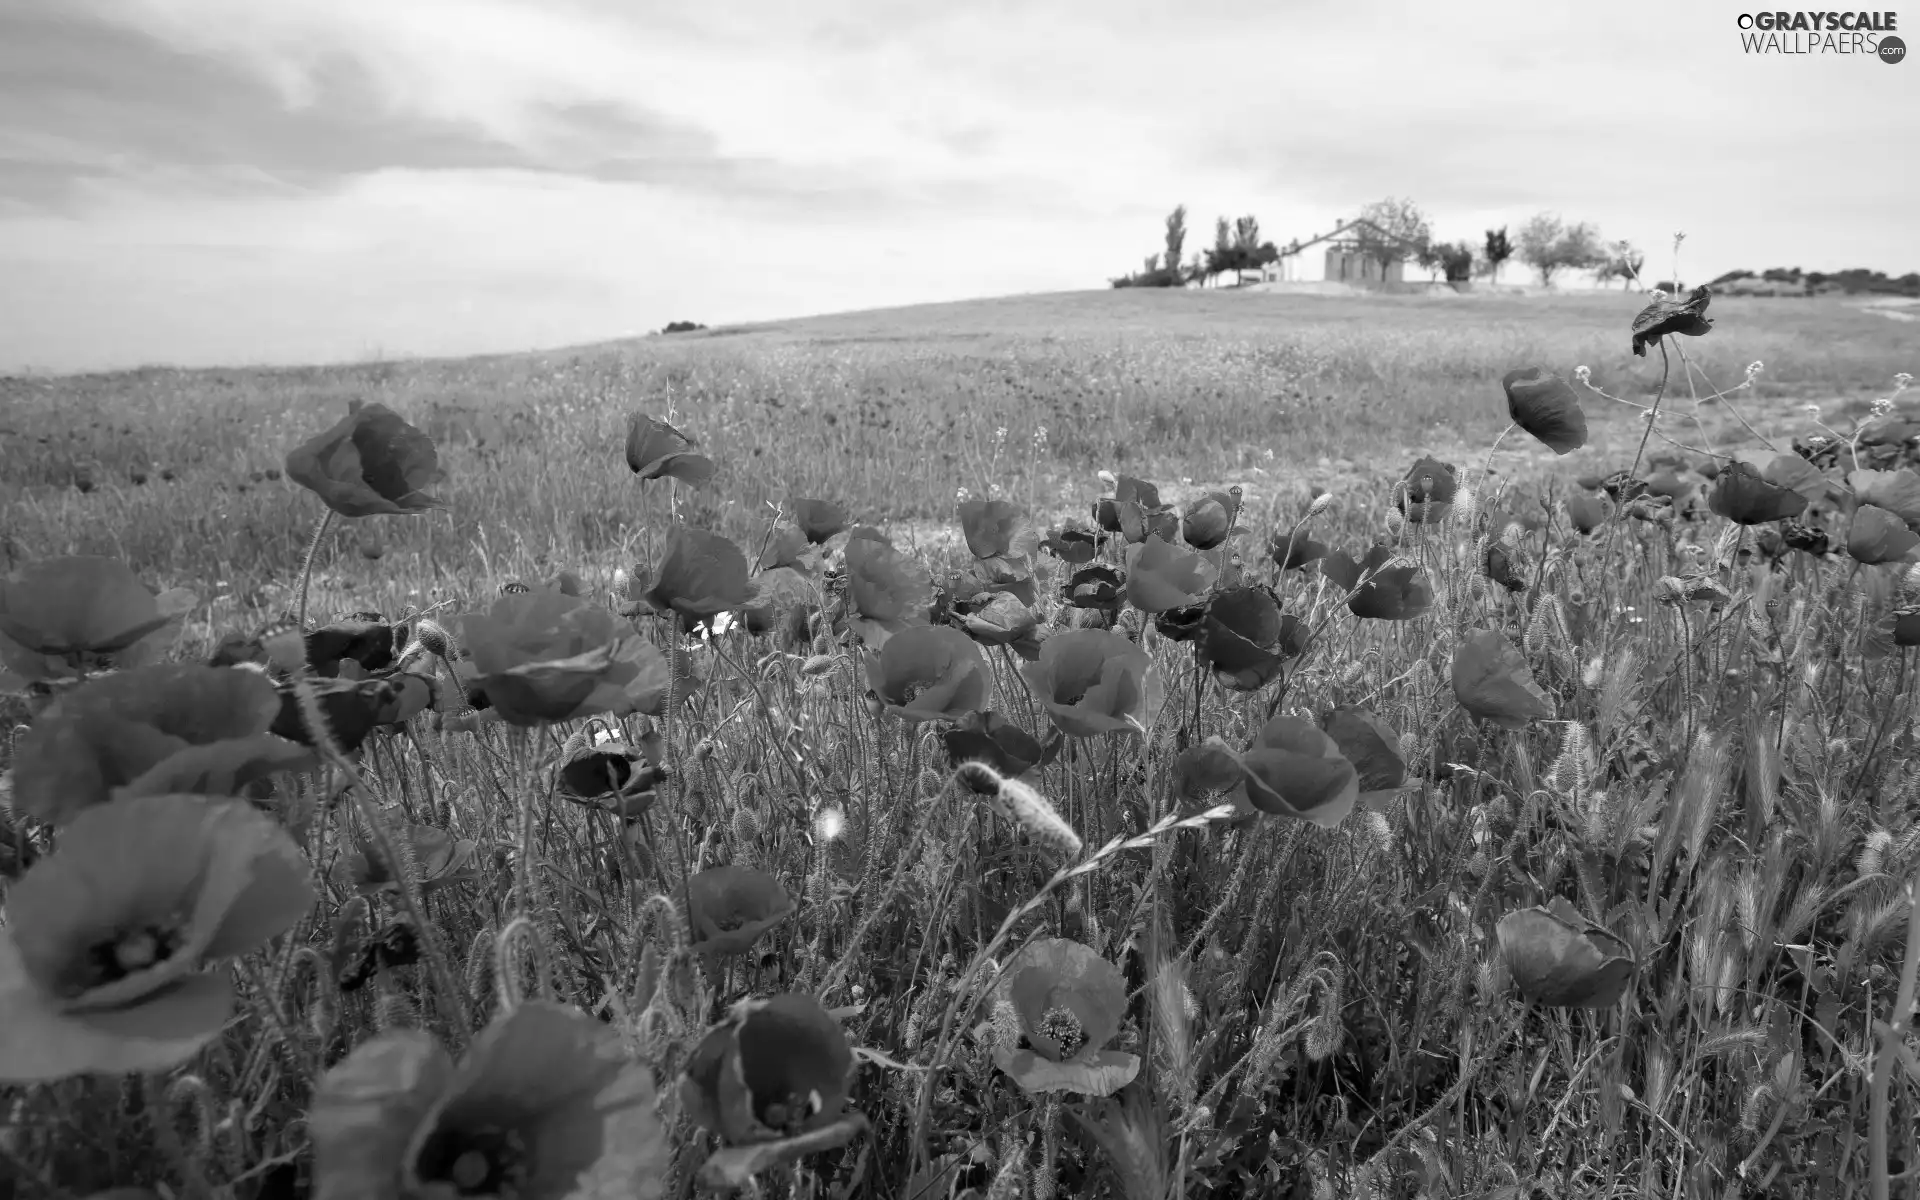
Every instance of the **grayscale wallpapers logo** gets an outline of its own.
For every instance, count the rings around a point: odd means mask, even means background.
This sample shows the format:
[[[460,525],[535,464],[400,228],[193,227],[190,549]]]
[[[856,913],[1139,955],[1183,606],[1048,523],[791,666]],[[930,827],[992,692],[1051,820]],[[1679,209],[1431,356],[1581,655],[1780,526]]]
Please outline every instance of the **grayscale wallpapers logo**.
[[[1906,45],[1897,34],[1897,13],[1892,11],[1868,12],[1837,12],[1777,11],[1739,14],[1736,21],[1745,54],[1794,56],[1817,55],[1843,55],[1875,58],[1889,64],[1905,61]]]

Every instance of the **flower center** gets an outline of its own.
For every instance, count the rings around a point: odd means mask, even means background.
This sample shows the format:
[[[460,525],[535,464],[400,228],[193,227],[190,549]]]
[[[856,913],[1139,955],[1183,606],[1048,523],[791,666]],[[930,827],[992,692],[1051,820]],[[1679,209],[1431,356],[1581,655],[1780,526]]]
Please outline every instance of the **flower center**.
[[[818,1090],[810,1090],[805,1097],[790,1095],[783,1099],[771,1101],[763,1106],[759,1114],[762,1124],[784,1135],[798,1134],[807,1122],[820,1113],[825,1103]]]
[[[525,1142],[517,1130],[486,1126],[436,1131],[421,1150],[416,1169],[419,1180],[440,1196],[518,1196],[528,1173]]]
[[[162,963],[178,949],[181,941],[177,929],[169,925],[141,925],[122,930],[110,938],[92,945],[69,981],[69,992],[78,994],[109,984]]]
[[[1052,1039],[1059,1047],[1059,1060],[1063,1061],[1072,1058],[1086,1043],[1085,1031],[1076,1015],[1068,1007],[1056,1006],[1045,1011],[1040,1019],[1037,1032],[1043,1036]]]

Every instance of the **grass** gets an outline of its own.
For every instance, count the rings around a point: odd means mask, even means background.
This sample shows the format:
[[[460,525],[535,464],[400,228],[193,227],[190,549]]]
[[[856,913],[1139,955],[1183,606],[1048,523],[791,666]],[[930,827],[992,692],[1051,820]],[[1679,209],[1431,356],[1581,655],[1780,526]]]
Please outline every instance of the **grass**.
[[[1116,291],[845,315],[533,355],[290,370],[169,371],[0,384],[0,539],[8,566],[69,552],[120,556],[150,584],[199,592],[175,650],[189,659],[292,609],[315,498],[267,472],[356,398],[385,402],[435,438],[449,472],[447,513],[335,523],[316,557],[314,611],[473,612],[504,583],[578,570],[603,605],[614,568],[655,563],[676,520],[721,531],[754,553],[789,496],[826,496],[952,565],[955,495],[1006,496],[1048,521],[1087,511],[1099,470],[1248,491],[1246,564],[1316,636],[1281,684],[1251,696],[1224,690],[1130,609],[1169,698],[1138,735],[1080,739],[1025,779],[1087,847],[1070,858],[955,784],[936,736],[869,712],[859,644],[825,632],[783,655],[736,632],[693,647],[694,699],[655,727],[672,781],[638,833],[554,802],[552,769],[568,731],[417,729],[370,742],[357,767],[374,798],[485,847],[483,877],[423,896],[450,997],[426,967],[400,968],[351,996],[277,951],[248,961],[238,1017],[217,1046],[169,1074],[11,1090],[0,1141],[22,1196],[140,1184],[182,1195],[301,1196],[311,1172],[301,1120],[322,1070],[376,1031],[419,1024],[458,1044],[502,1002],[547,995],[614,1020],[669,1086],[701,1032],[738,996],[781,988],[818,992],[866,1051],[851,1100],[873,1127],[851,1145],[762,1177],[767,1195],[897,1197],[932,1179],[1033,1196],[1870,1196],[1870,1134],[1887,1130],[1896,1188],[1920,1168],[1914,1086],[1874,1033],[1913,992],[1908,889],[1920,869],[1920,795],[1912,653],[1869,635],[1903,588],[1900,567],[1795,557],[1770,570],[1713,514],[1580,539],[1561,521],[1508,542],[1533,586],[1511,595],[1484,579],[1486,536],[1467,513],[1395,536],[1434,581],[1435,611],[1409,623],[1356,620],[1317,570],[1277,574],[1260,547],[1307,514],[1309,483],[1334,488],[1313,536],[1357,552],[1387,527],[1388,483],[1425,451],[1458,462],[1471,486],[1506,419],[1500,376],[1533,362],[1644,404],[1660,384],[1660,360],[1627,353],[1632,297],[1334,298]],[[1663,434],[1727,450],[1753,435],[1807,432],[1794,407],[1812,401],[1841,429],[1920,359],[1920,329],[1829,302],[1715,299],[1715,331],[1683,345],[1699,376],[1676,367]],[[973,1037],[985,983],[1015,945],[1045,935],[1081,940],[1123,971],[1130,999],[1120,1044],[1146,1064],[1122,1104],[1026,1095]],[[1402,738],[1409,785],[1328,829],[1278,817],[1167,829],[1210,801],[1177,788],[1180,751],[1212,735],[1243,748],[1275,712],[1309,719],[1360,703]],[[1500,916],[1560,896],[1624,941],[1639,968],[1623,1002],[1595,1012],[1550,1010],[1515,999],[1493,930]],[[688,871],[726,861],[768,871],[802,903],[746,960],[696,970],[672,911]],[[1555,715],[1506,731],[1455,703],[1453,655],[1482,628],[1518,646]],[[1510,436],[1470,509],[1488,510],[1498,483],[1627,468],[1640,436],[1633,411],[1588,394],[1593,446],[1558,461]],[[721,467],[708,488],[636,482],[620,458],[627,413],[672,417]],[[349,807],[311,835],[326,898],[293,942],[324,947],[345,898],[329,879]],[[992,653],[993,707],[1040,735],[1048,727],[1007,653]],[[1710,575],[1728,595],[1715,607],[1661,604],[1662,577]],[[709,1143],[679,1122],[670,1193],[685,1194]],[[1065,568],[1041,554],[1041,610],[1056,625]],[[1755,389],[1699,404],[1757,360],[1767,364]]]

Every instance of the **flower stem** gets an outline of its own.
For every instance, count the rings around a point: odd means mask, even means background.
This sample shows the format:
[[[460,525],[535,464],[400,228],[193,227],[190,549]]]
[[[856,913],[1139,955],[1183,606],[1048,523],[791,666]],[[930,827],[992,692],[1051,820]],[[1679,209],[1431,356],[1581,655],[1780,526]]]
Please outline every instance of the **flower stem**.
[[[297,618],[301,631],[305,633],[309,590],[313,565],[322,539],[330,527],[335,514],[333,509],[326,508],[312,534],[304,554],[298,595]]]

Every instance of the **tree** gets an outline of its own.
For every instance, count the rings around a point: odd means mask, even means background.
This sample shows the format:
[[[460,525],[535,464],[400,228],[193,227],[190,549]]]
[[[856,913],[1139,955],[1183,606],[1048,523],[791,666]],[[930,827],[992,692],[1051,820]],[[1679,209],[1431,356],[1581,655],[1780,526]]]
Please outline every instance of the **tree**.
[[[1431,238],[1430,224],[1426,216],[1411,199],[1388,197],[1365,206],[1358,217],[1377,229],[1361,225],[1353,231],[1360,251],[1379,263],[1383,279],[1389,267],[1395,262],[1412,258],[1424,265],[1429,265],[1426,248]]]
[[[1492,282],[1497,283],[1500,266],[1513,255],[1514,248],[1508,236],[1506,226],[1496,230],[1486,230],[1483,252],[1487,266],[1487,272]]]
[[[1422,256],[1422,265],[1427,266],[1430,271],[1443,275],[1447,282],[1465,282],[1471,278],[1475,257],[1473,247],[1465,242],[1451,243],[1437,243],[1430,246]]]
[[[1187,210],[1184,204],[1176,207],[1165,220],[1165,246],[1164,263],[1169,270],[1177,270],[1182,260],[1187,230],[1186,225]]]
[[[1603,284],[1614,279],[1622,280],[1623,288],[1630,288],[1638,281],[1645,262],[1645,254],[1622,240],[1614,247],[1614,253],[1596,268],[1596,281]]]
[[[1551,286],[1554,274],[1563,269],[1581,269],[1600,266],[1608,261],[1608,254],[1603,248],[1597,231],[1588,222],[1567,226],[1558,214],[1542,212],[1530,219],[1522,229],[1517,242],[1519,256],[1539,273],[1543,286]]]

